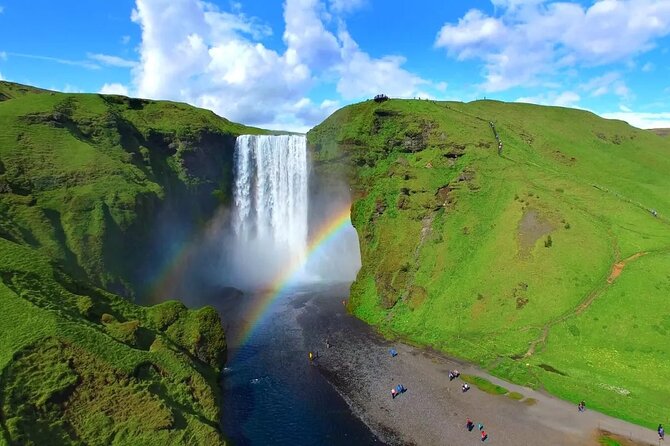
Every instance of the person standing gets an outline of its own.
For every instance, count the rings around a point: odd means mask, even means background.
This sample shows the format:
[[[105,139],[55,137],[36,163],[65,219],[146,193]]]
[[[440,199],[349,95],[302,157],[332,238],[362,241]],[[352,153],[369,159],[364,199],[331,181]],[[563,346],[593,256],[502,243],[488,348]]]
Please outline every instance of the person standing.
[[[664,429],[662,425],[660,423],[658,427],[658,432],[659,438],[660,440],[664,440]]]

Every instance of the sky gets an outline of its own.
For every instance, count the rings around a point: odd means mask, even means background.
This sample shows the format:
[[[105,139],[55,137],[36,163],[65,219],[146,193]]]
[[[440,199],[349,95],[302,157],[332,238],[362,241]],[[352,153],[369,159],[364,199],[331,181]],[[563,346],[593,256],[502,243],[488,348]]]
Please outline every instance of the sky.
[[[0,0],[0,79],[68,92],[97,92],[182,101],[211,110],[231,120],[265,128],[306,131],[340,107],[384,93],[392,97],[469,101],[484,98],[582,108],[608,118],[622,119],[640,128],[670,127],[670,0],[479,0],[467,1],[445,0],[93,0]]]

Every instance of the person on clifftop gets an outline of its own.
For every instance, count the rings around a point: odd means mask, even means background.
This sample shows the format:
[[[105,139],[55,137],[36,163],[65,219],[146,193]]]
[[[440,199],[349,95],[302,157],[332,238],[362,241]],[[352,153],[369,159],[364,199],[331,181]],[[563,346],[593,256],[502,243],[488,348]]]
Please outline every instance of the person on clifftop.
[[[658,427],[658,432],[659,438],[660,440],[664,440],[664,429],[662,425],[660,423]]]

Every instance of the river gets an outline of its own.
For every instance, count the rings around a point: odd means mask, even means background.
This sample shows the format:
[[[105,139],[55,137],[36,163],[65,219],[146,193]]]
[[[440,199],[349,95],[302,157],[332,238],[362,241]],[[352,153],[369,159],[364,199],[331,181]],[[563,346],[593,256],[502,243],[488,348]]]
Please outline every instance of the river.
[[[319,317],[328,316],[328,312],[344,313],[341,302],[349,290],[346,286],[296,288],[285,293],[270,308],[264,319],[245,342],[240,341],[244,318],[249,308],[259,296],[215,296],[206,302],[219,310],[229,340],[228,361],[222,375],[223,406],[222,411],[222,424],[225,435],[235,445],[379,445],[383,444],[353,413],[345,401],[319,370],[318,365],[308,360],[308,351],[319,351],[322,356],[327,354],[328,324],[315,323],[308,308],[319,306]]]

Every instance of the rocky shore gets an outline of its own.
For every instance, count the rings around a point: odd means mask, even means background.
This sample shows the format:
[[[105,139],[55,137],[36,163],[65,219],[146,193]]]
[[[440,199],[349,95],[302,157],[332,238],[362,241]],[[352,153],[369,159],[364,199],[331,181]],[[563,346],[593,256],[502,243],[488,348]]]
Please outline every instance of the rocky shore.
[[[524,445],[596,445],[607,432],[621,444],[634,445],[657,445],[657,436],[654,431],[591,411],[578,412],[577,405],[554,398],[545,394],[498,380],[473,366],[456,361],[434,352],[384,340],[365,324],[347,314],[340,300],[317,294],[296,304],[298,324],[302,327],[306,351],[319,351],[319,358],[313,363],[338,390],[358,416],[387,444],[446,445],[480,444],[481,438],[477,426],[471,433],[465,429],[466,418],[471,418],[475,424],[483,424],[490,444],[515,446]],[[497,395],[484,392],[474,385],[465,394],[461,389],[465,375],[482,377],[515,393],[506,395]],[[408,390],[394,399],[391,395],[391,387],[403,384]],[[447,373],[456,368],[462,373],[461,377],[450,381]],[[392,348],[399,353],[394,357],[388,352]]]

